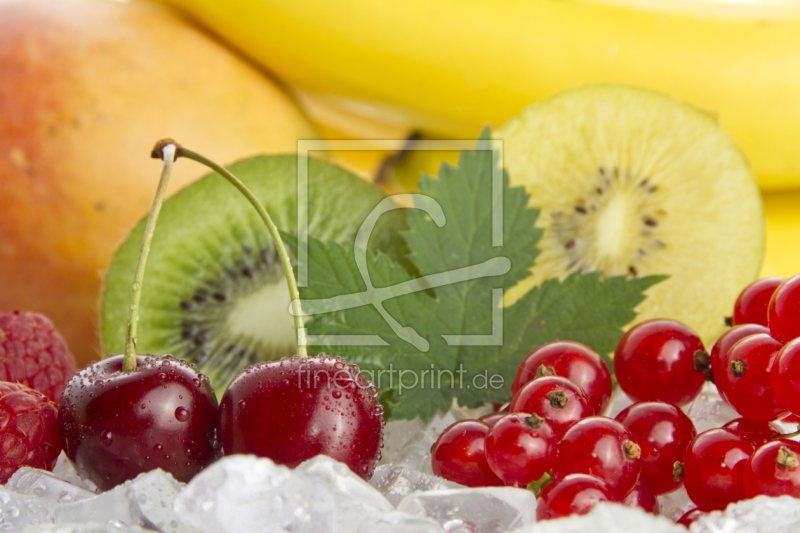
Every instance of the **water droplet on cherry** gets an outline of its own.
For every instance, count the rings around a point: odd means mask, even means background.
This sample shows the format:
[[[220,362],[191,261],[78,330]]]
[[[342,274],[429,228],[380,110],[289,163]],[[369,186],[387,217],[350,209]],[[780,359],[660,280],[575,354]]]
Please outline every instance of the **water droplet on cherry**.
[[[178,407],[175,411],[175,418],[180,422],[186,422],[189,418],[190,414],[188,410],[182,407]]]
[[[101,434],[100,440],[102,444],[106,446],[110,446],[112,444],[113,440],[113,436],[111,432],[110,431],[106,431]]]

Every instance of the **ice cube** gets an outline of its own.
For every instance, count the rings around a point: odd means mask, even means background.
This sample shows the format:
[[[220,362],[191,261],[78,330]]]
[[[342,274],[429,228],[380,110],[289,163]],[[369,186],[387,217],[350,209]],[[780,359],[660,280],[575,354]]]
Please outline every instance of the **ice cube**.
[[[431,448],[443,430],[457,421],[456,414],[462,414],[458,411],[448,411],[447,413],[435,415],[425,426],[411,434],[409,425],[405,423],[398,428],[410,432],[410,437],[406,440],[400,449],[394,453],[387,455],[383,452],[381,464],[392,464],[396,466],[403,466],[412,470],[432,474],[430,461],[431,453]],[[389,422],[387,428],[391,426],[396,422]],[[395,431],[395,427],[391,427],[389,431]]]
[[[388,499],[394,505],[399,504],[403,497],[409,494],[434,490],[463,488],[463,486],[438,477],[411,470],[401,466],[383,465],[378,467],[369,483]]]
[[[618,385],[613,392],[610,400],[605,412],[605,416],[612,418],[614,418],[626,408],[634,403],[622,390]]]
[[[793,533],[800,530],[800,501],[790,496],[784,496],[772,498],[767,496],[759,496],[753,499],[745,500],[731,504],[723,511],[713,511],[695,521],[691,527],[691,533]]]
[[[11,477],[5,486],[6,490],[21,494],[39,497],[52,511],[58,505],[79,501],[94,497],[95,493],[67,482],[56,477],[51,473],[43,470],[27,467],[20,467]]]
[[[536,499],[532,492],[526,490],[508,487],[489,487],[485,488],[470,488],[417,492],[404,497],[397,507],[398,511],[434,519],[449,533],[462,532],[500,533],[512,531],[535,522]]]
[[[564,518],[542,521],[533,526],[527,527],[514,532],[516,533],[670,533],[687,533],[686,528],[677,525],[662,516],[652,515],[637,507],[629,507],[614,503],[605,503],[597,506],[585,515],[574,515]]]
[[[0,530],[5,531],[21,531],[24,526],[52,522],[52,517],[49,506],[37,496],[34,496],[14,493],[0,486]]]
[[[363,524],[357,529],[350,530],[348,533],[445,533],[445,530],[434,520],[397,511],[391,511],[391,512],[383,514],[376,519],[368,523]]]
[[[77,486],[95,493],[98,493],[99,491],[95,484],[90,480],[82,480],[78,474],[74,464],[68,459],[63,451],[62,451],[58,457],[55,465],[53,469],[53,475],[58,478]]]
[[[343,465],[327,457],[318,456],[293,470],[275,464],[268,459],[242,455],[232,455],[221,459],[196,476],[176,500],[175,508],[179,518],[203,531],[218,533],[248,531],[285,531],[317,533],[342,531],[369,530],[368,526],[394,510],[391,504],[377,491]]]
[[[713,428],[718,428],[740,416],[731,406],[724,401],[718,393],[716,387],[710,383],[706,383],[702,391],[685,411],[694,424],[698,434]]]
[[[128,527],[121,523],[112,522],[104,524],[93,522],[87,523],[57,524],[46,524],[31,526],[24,529],[22,533],[119,533],[142,532],[152,533],[152,530],[144,529],[137,527]]]
[[[683,486],[673,493],[658,496],[661,509],[661,514],[674,522],[689,510],[698,506],[692,502]]]
[[[86,522],[107,523],[116,521],[125,526],[138,526],[159,530],[165,533],[191,532],[196,531],[179,520],[173,509],[174,501],[182,486],[170,474],[158,469],[139,475],[134,479],[90,499],[63,505],[54,511],[56,524]]]

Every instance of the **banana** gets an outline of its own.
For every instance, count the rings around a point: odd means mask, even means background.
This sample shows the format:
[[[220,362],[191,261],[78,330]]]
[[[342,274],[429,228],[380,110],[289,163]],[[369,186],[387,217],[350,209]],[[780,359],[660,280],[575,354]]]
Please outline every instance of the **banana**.
[[[800,31],[800,4],[787,0],[763,0],[753,3],[700,0],[630,0],[626,3],[594,1],[514,0],[491,2],[484,0],[337,0],[163,0],[182,9],[297,89],[299,99],[318,121],[344,112],[402,131],[416,129],[453,137],[473,137],[487,121],[497,126],[529,104],[580,83],[613,82],[638,85],[666,92],[715,113],[749,158],[764,191],[800,187]]]

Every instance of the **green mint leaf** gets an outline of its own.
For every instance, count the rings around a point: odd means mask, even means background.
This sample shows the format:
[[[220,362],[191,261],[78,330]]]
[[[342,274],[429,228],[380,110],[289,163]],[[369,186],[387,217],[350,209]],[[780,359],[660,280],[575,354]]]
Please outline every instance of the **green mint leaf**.
[[[509,399],[511,382],[521,360],[536,346],[556,340],[574,340],[586,344],[607,357],[623,334],[622,328],[636,317],[635,308],[644,298],[647,289],[665,277],[602,277],[601,273],[573,274],[562,280],[551,279],[528,292],[510,307],[501,308],[499,296],[528,276],[538,253],[536,246],[543,232],[535,226],[539,211],[528,206],[529,197],[523,188],[510,188],[507,174],[499,168],[486,130],[474,151],[462,151],[457,167],[442,165],[439,178],[423,177],[413,208],[407,211],[408,229],[403,234],[414,274],[384,253],[308,238],[308,286],[300,289],[304,312],[313,314],[307,325],[312,351],[341,356],[360,367],[381,391],[381,400],[392,418],[428,418],[451,407],[453,400],[468,407]],[[368,274],[366,282],[355,257],[362,257]],[[284,235],[290,247],[297,247],[296,237]]]

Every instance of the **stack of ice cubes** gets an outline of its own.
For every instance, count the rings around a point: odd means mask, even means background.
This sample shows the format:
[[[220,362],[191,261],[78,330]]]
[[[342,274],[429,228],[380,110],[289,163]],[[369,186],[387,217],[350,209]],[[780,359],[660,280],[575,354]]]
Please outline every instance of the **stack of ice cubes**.
[[[617,504],[602,504],[587,515],[535,523],[536,500],[532,492],[511,487],[467,488],[434,476],[430,467],[430,448],[442,430],[459,419],[476,418],[485,412],[454,409],[424,424],[419,420],[389,422],[386,428],[383,458],[369,483],[354,474],[345,465],[320,455],[292,470],[266,459],[240,455],[225,457],[208,467],[187,484],[180,483],[163,471],[155,470],[99,495],[94,486],[80,479],[69,461],[62,455],[53,473],[21,467],[0,491],[0,530],[28,533],[116,533],[132,531],[158,531],[166,533],[237,533],[242,532],[347,533],[567,533],[589,531],[596,533],[686,533],[686,529],[673,522],[693,506],[684,490],[660,498],[663,515],[657,516]],[[710,513],[692,524],[692,533],[747,533],[800,531],[800,501],[789,497],[772,498],[762,497],[733,504],[724,511]],[[712,386],[708,386],[687,410],[700,432],[724,424],[737,416],[720,398]],[[617,390],[606,415],[614,416],[632,402]]]

